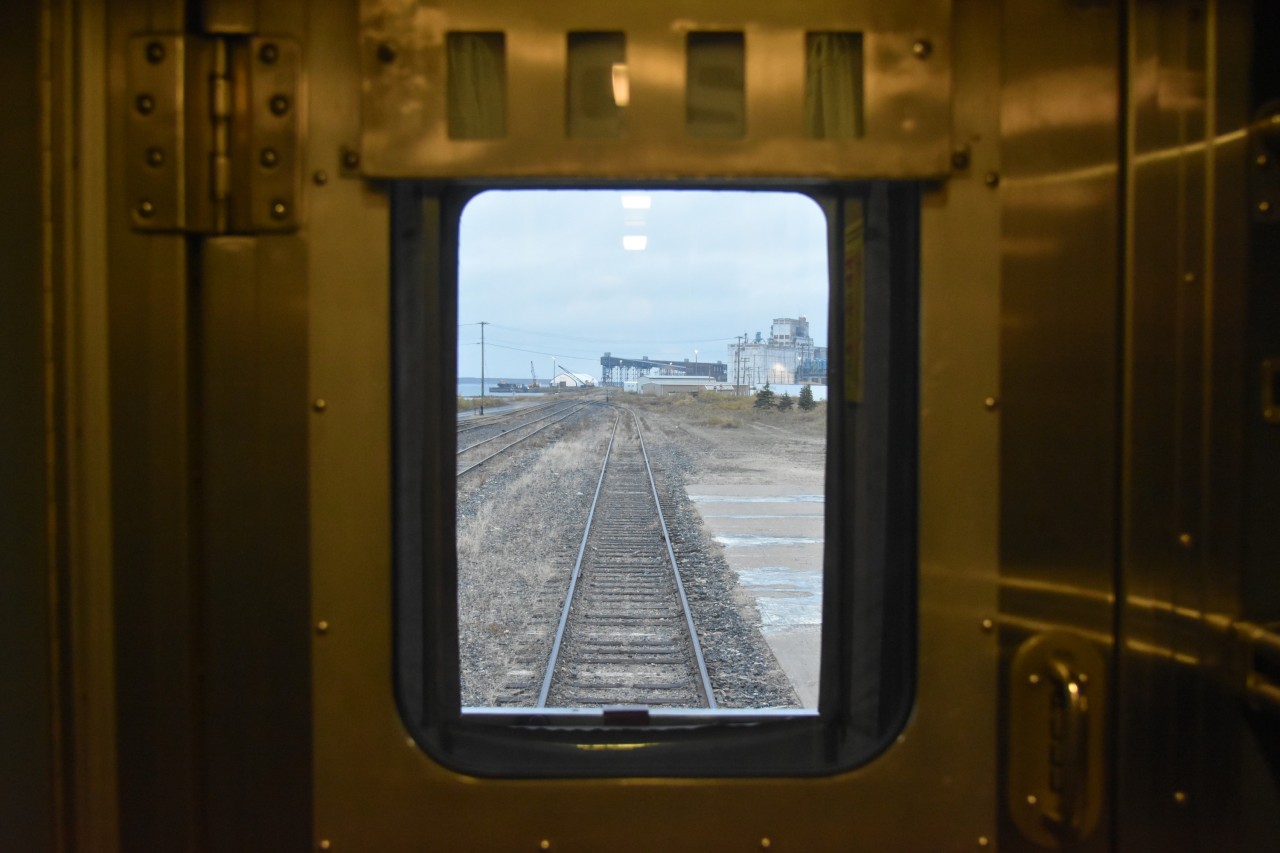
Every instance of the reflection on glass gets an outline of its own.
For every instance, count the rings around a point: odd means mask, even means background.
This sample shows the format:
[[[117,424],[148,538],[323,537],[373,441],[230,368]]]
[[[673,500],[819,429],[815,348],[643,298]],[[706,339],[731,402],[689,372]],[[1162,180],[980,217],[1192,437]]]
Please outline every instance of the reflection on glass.
[[[690,136],[706,137],[739,138],[745,135],[745,47],[743,34],[739,32],[702,32],[689,34],[687,42],[686,121]]]
[[[806,35],[806,57],[805,120],[807,134],[813,138],[855,138],[863,135],[862,38],[861,33],[813,32]]]
[[[669,638],[672,605],[651,599],[668,571],[668,555],[647,482],[626,483],[641,470],[637,431],[642,432],[668,528],[720,708],[816,708],[822,627],[830,234],[822,209],[806,196],[787,192],[620,190],[515,190],[482,192],[462,211],[458,252],[458,462],[455,536],[462,706],[467,707],[593,707],[606,704],[701,708],[677,671],[681,643]],[[555,640],[578,559],[583,561],[574,600],[596,621],[575,628],[578,612],[568,614],[563,645]],[[589,653],[566,665],[566,679],[548,681],[548,660],[585,644]],[[611,452],[620,466],[600,479]]]
[[[573,32],[568,35],[567,73],[567,132],[570,137],[587,138],[602,138],[621,137],[625,127],[625,111],[630,99],[629,78],[626,63],[625,35],[620,32]]]
[[[504,137],[506,132],[505,36],[500,32],[452,32],[447,34],[447,72],[448,136],[453,139],[490,139]]]

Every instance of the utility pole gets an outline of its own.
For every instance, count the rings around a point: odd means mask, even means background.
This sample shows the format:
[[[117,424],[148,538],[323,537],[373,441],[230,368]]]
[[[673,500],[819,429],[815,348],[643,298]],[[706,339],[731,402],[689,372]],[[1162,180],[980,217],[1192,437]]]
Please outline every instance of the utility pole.
[[[481,341],[481,391],[480,395],[481,399],[480,406],[480,415],[484,415],[485,379],[485,340],[484,340],[486,321],[480,321]]]

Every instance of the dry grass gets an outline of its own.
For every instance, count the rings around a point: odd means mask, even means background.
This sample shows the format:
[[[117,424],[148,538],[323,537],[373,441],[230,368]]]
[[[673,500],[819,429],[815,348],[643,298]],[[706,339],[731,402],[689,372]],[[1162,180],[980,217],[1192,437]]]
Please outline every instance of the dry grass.
[[[474,514],[457,519],[456,536],[460,638],[467,659],[484,661],[484,672],[463,672],[464,705],[491,704],[509,673],[518,667],[515,658],[522,653],[521,643],[539,616],[535,603],[553,580],[556,592],[567,577],[561,525],[572,525],[576,514],[548,512],[548,493],[566,494],[571,502],[593,487],[599,464],[599,430],[578,429],[556,442],[542,442],[536,453],[524,453],[516,463],[521,469],[496,493],[479,504]]]
[[[714,392],[701,392],[696,396],[689,394],[658,396],[626,395],[625,403],[641,411],[652,411],[677,417],[695,425],[728,429],[736,429],[758,424],[807,428],[820,427],[826,420],[826,402],[819,402],[813,410],[805,412],[796,407],[788,411],[756,409],[754,396],[735,396],[731,394]]]
[[[457,396],[457,411],[461,412],[477,410],[483,407],[487,409],[495,409],[507,406],[509,400],[514,398],[489,396],[483,397],[467,397]]]

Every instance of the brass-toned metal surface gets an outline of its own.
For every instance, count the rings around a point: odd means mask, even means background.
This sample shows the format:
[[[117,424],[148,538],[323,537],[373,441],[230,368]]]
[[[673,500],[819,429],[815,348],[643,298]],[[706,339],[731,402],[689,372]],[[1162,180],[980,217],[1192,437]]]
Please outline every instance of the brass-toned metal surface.
[[[127,50],[128,91],[120,105],[127,117],[128,206],[135,227],[149,231],[177,231],[185,228],[212,231],[210,159],[212,155],[212,130],[209,79],[212,73],[212,41],[158,33],[129,38]]]
[[[574,1],[535,8],[518,0],[408,3],[362,0],[360,26],[363,77],[361,154],[363,174],[379,177],[529,177],[629,178],[801,176],[922,178],[950,173],[952,44],[950,0],[926,0],[910,4],[740,1],[729,7],[661,2],[630,5]],[[622,31],[625,35],[630,94],[624,135],[618,138],[567,138],[565,109],[567,34],[572,31]],[[504,33],[506,48],[506,133],[499,139],[451,139],[446,125],[446,35],[457,31]],[[858,139],[815,139],[808,137],[803,118],[806,31],[863,33],[865,134]],[[746,128],[742,138],[691,138],[685,126],[686,35],[703,31],[745,34]]]
[[[43,139],[50,115],[41,88],[45,42],[39,5],[6,8],[0,40],[0,69],[6,113],[0,143],[5,162],[0,182],[6,203],[0,217],[0,255],[5,259],[6,273],[0,292],[0,423],[0,565],[0,680],[6,695],[0,702],[0,823],[0,846],[15,849],[52,849],[59,837],[61,772],[59,724],[57,564],[49,512],[58,490],[49,462],[47,406],[55,390],[46,371],[51,317],[46,286],[49,257],[45,222],[53,215],[46,196]]]
[[[198,377],[193,382],[199,393],[198,451],[201,476],[198,523],[201,535],[199,594],[201,612],[202,806],[209,849],[297,849],[309,839],[311,774],[307,442],[310,413],[307,394],[307,263],[302,239],[289,235],[218,238],[204,239],[200,252]]]
[[[65,332],[59,348],[64,365],[59,375],[65,407],[54,429],[61,432],[65,456],[65,492],[58,522],[65,538],[67,644],[70,696],[64,716],[69,737],[64,837],[69,847],[110,852],[118,848],[115,655],[112,588],[111,467],[107,289],[107,104],[105,11],[100,4],[80,4],[67,0],[53,4],[48,22],[51,32],[50,110],[54,121],[49,164],[54,209],[51,223],[53,288],[59,299]]]
[[[1275,782],[1247,781],[1254,737],[1242,712],[1246,677],[1235,646],[1173,614],[1205,614],[1204,626],[1227,624],[1241,614],[1242,418],[1257,419],[1257,366],[1247,367],[1243,349],[1247,245],[1248,97],[1250,3],[1130,3],[1127,56],[1130,69],[1126,147],[1126,225],[1123,483],[1118,711],[1117,800],[1130,811],[1116,833],[1120,848],[1268,846],[1249,825],[1276,807]]]
[[[1002,201],[1002,247],[1000,393],[1000,643],[1005,667],[1026,638],[1041,631],[1068,630],[1094,643],[1104,658],[1111,654],[1115,558],[1118,531],[1116,498],[1120,284],[1119,205],[1120,14],[1114,5],[1035,0],[1003,4],[1002,168],[986,182]],[[1003,797],[1000,844],[1005,849],[1037,849],[1042,838],[1028,838],[1010,806],[1012,789]],[[1094,800],[1103,806],[1095,829],[1072,842],[1074,850],[1107,848],[1110,798],[1105,788]],[[1006,749],[1001,778],[1008,787],[1013,769]],[[1016,689],[1006,674],[1001,691]],[[1009,727],[1008,713],[1001,711],[1000,726]],[[1011,707],[1012,696],[1003,696],[1002,708]]]
[[[1262,361],[1260,373],[1260,397],[1259,410],[1264,421],[1271,424],[1280,423],[1280,395],[1276,394],[1280,386],[1280,359],[1267,358]]]
[[[1254,112],[1249,128],[1249,138],[1250,205],[1253,221],[1267,223],[1280,223],[1280,101],[1274,101],[1263,105]]]
[[[1023,836],[1043,847],[1066,846],[1093,833],[1103,807],[1106,745],[1108,674],[1102,650],[1078,632],[1054,631],[1035,635],[1021,645],[1010,664],[1008,690],[1010,707],[1007,731],[1008,773],[1005,795],[1006,805]]]
[[[287,231],[298,227],[301,177],[300,129],[304,123],[300,78],[301,48],[296,40],[279,36],[229,40],[197,34],[179,35],[148,33],[131,37],[128,49],[127,155],[128,203],[135,228],[145,231],[188,231],[206,233],[253,233]]]
[[[2,778],[0,849],[670,850],[1277,849],[1280,608],[1274,569],[1277,447],[1277,185],[1272,47],[1252,17],[1277,18],[1262,0],[924,0],[920,2],[617,4],[358,0],[49,0],[5,17],[4,243],[7,276],[0,290],[0,555]],[[528,780],[465,777],[435,762],[409,736],[394,688],[390,268],[397,263],[388,196],[416,189],[369,179],[460,177],[554,183],[774,177],[938,179],[921,190],[917,630],[913,714],[897,741],[857,770],[824,778],[631,778]],[[507,137],[490,141],[447,138],[442,41],[453,30],[503,32],[508,57]],[[820,140],[804,134],[804,46],[809,31],[864,34],[866,136]],[[685,110],[685,37],[698,30],[744,33],[747,88],[743,139],[689,138]],[[566,136],[566,33],[625,33],[630,97],[621,138]],[[1051,780],[1051,688],[1069,705],[1081,776]],[[424,206],[424,255],[439,254],[440,209]]]
[[[138,230],[133,217],[140,208],[131,183],[133,169],[174,162],[137,145],[129,124],[140,114],[128,63],[173,60],[168,41],[157,50],[147,33],[180,33],[187,23],[187,4],[118,0],[105,15],[108,67],[95,73],[110,84],[106,114],[108,254],[112,496],[118,761],[118,846],[132,850],[292,848],[307,844],[311,814],[307,588],[305,255],[296,237],[218,241],[188,234]],[[184,63],[177,149],[185,153],[185,230],[198,232],[238,226],[235,199],[216,159],[232,149],[230,137],[213,146],[209,139],[232,130],[231,114],[246,118],[235,102],[253,88],[233,85],[233,59],[251,43],[186,35],[182,55],[198,44],[200,61]],[[273,33],[297,32],[305,18],[302,3],[274,3],[270,14]],[[285,37],[277,60],[300,55]],[[225,219],[215,211],[215,193],[227,201]]]
[[[179,234],[142,234],[133,230],[127,188],[127,109],[133,100],[125,82],[130,38],[164,15],[161,3],[113,3],[108,13],[108,122],[109,286],[112,508],[115,622],[120,846],[125,850],[192,849],[199,846],[199,705],[195,651],[199,623],[193,565],[189,371],[190,358],[187,243]]]
[[[340,181],[312,189],[307,231],[311,277],[311,399],[324,398],[327,408],[311,415],[313,623],[328,622],[327,633],[313,633],[316,787],[314,843],[350,850],[517,849],[547,843],[551,850],[758,849],[765,838],[777,849],[971,849],[980,837],[994,838],[996,813],[995,640],[979,623],[995,609],[997,422],[981,405],[997,378],[998,198],[970,174],[925,195],[922,300],[920,607],[917,703],[913,718],[896,744],[861,770],[826,779],[631,779],[528,781],[466,778],[428,760],[398,721],[391,679],[388,415],[387,212],[385,196],[358,182]],[[355,24],[348,11],[316,7],[308,46],[311,98],[327,107],[312,112],[309,135],[316,156],[341,158],[358,137],[361,94],[351,83],[361,56],[341,35]],[[958,130],[971,140],[981,169],[998,166],[996,104],[982,93],[998,73],[989,59],[999,49],[997,9],[972,3],[956,21],[956,36],[934,35],[930,61],[955,62],[957,78],[971,87],[957,102]],[[635,176],[636,168],[620,161],[594,161],[542,150],[538,169],[565,174]],[[427,174],[386,160],[397,149],[366,138],[361,153],[372,174]],[[683,109],[654,122],[655,134],[682,129]],[[807,159],[798,172],[824,175],[831,158]],[[918,63],[910,48],[919,35],[902,38],[904,57]],[[564,118],[551,109],[550,123],[562,134]],[[706,173],[734,174],[731,160]],[[362,101],[400,109],[393,98]],[[517,22],[532,14],[523,7],[511,12]],[[866,175],[881,173],[875,161],[866,161]],[[398,103],[413,111],[420,100],[410,98]],[[375,62],[374,44],[365,42],[365,55]],[[940,151],[949,171],[950,149],[944,143]],[[686,152],[697,147],[675,136]]]

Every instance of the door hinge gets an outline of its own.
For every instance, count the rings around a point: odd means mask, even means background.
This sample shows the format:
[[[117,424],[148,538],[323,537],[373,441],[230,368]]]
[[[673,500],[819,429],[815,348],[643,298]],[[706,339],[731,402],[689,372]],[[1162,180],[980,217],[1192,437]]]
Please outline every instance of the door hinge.
[[[299,43],[288,38],[244,35],[144,34],[130,38],[127,68],[127,195],[132,223],[137,230],[216,234],[290,231],[298,227],[301,174],[301,59]]]

